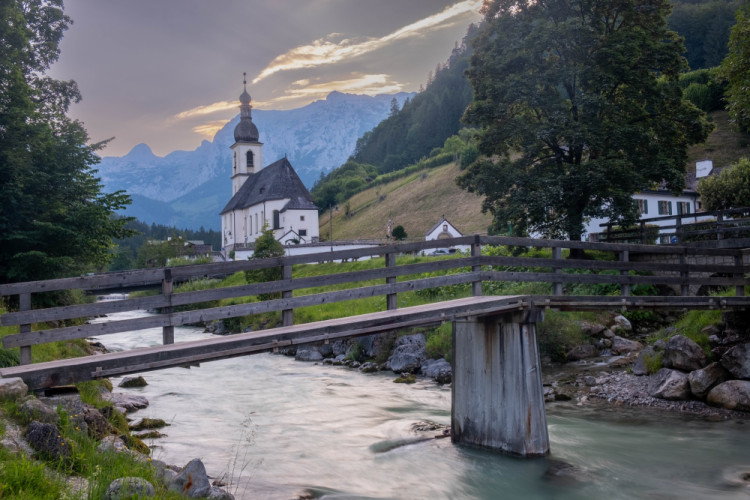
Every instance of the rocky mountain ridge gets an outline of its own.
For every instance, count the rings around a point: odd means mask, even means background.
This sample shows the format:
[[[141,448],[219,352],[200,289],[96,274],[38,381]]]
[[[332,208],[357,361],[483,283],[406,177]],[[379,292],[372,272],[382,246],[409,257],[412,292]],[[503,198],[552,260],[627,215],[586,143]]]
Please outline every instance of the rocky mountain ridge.
[[[233,131],[239,119],[238,115],[217,132],[212,141],[204,140],[194,151],[175,151],[163,157],[155,156],[147,144],[138,144],[127,155],[120,157],[104,157],[97,167],[106,191],[124,190],[132,196],[134,202],[124,213],[146,222],[195,229],[200,227],[218,229],[220,225],[219,213],[228,200],[231,190],[231,157],[229,148],[234,142]],[[260,132],[259,140],[264,144],[263,151],[264,163],[268,164],[284,156],[290,160],[305,185],[310,187],[320,176],[345,162],[353,151],[358,138],[388,116],[392,99],[396,98],[400,105],[414,94],[406,93],[372,96],[347,94],[333,92],[324,100],[316,101],[304,107],[290,110],[254,110],[253,119]]]

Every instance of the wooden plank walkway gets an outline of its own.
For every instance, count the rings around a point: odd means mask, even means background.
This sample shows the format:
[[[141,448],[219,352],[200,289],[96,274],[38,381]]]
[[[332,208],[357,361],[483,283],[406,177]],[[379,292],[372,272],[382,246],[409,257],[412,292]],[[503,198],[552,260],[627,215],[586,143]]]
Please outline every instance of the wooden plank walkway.
[[[484,316],[528,309],[530,305],[526,296],[485,296],[459,299],[424,305],[384,311],[305,324],[300,324],[253,332],[112,353],[4,368],[0,369],[0,378],[21,377],[31,389],[35,390],[103,377],[122,375],[270,351],[280,347],[366,335],[402,328],[437,324],[463,317]]]

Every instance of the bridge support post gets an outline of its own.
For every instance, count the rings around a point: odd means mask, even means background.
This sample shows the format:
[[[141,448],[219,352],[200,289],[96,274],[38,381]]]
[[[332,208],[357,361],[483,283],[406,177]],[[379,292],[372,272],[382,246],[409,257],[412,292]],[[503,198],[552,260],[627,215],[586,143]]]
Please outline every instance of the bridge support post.
[[[472,318],[453,321],[453,379],[451,427],[451,439],[455,443],[481,447],[524,457],[544,456],[549,453],[549,441],[544,403],[540,362],[536,338],[536,322],[542,320],[542,310],[531,310],[483,318]]]
[[[171,315],[174,309],[171,307],[173,288],[173,284],[171,272],[171,269],[167,268],[164,271],[164,277],[162,281],[162,293],[166,298],[167,296],[170,306],[162,309],[163,314],[169,315],[170,320],[170,324],[162,327],[163,339],[163,345],[174,344],[174,327],[171,323]]]

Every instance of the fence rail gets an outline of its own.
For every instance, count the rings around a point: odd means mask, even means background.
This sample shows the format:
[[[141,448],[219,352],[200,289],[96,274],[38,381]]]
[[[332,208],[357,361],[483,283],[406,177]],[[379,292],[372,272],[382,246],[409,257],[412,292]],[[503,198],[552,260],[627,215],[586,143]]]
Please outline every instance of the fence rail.
[[[729,243],[736,247],[750,247],[750,207],[663,216],[642,219],[633,227],[616,229],[617,225],[611,222],[600,224],[606,230],[598,235],[600,241],[613,242],[637,242],[643,244],[687,244],[695,246],[720,246],[724,243]]]
[[[697,286],[734,287],[736,296],[743,296],[745,286],[750,284],[748,253],[742,250],[613,243],[599,243],[503,237],[471,236],[445,240],[408,243],[325,253],[155,269],[143,269],[52,280],[0,285],[0,296],[18,296],[19,309],[1,316],[0,325],[20,325],[19,332],[2,338],[4,347],[21,347],[21,364],[31,363],[31,346],[40,344],[156,327],[163,328],[163,344],[173,344],[175,326],[282,310],[283,326],[294,324],[294,309],[377,296],[385,297],[386,310],[396,310],[398,293],[465,284],[470,285],[472,296],[482,295],[482,282],[507,281],[551,283],[556,305],[583,308],[584,301],[577,297],[562,301],[565,284],[611,284],[620,286],[620,297],[595,297],[588,301],[591,309],[612,303],[624,305],[634,285],[663,285],[678,290],[685,298]],[[120,290],[146,286],[158,289],[162,292],[155,296],[103,301],[96,303],[32,309],[32,294],[61,290],[79,289],[89,291]],[[174,284],[191,280],[226,276],[237,272],[281,266],[283,278],[278,281],[187,292],[174,292]],[[385,265],[380,268],[301,278],[292,278],[293,265],[356,259],[364,257],[384,257]],[[404,265],[397,265],[396,256],[459,245],[471,246],[470,255]],[[49,328],[44,324],[142,309],[159,309],[159,314],[135,319]],[[504,256],[482,255],[482,247],[486,245],[552,249],[552,257]],[[706,300],[681,301],[677,300],[639,300],[642,307],[684,307],[695,302],[707,307],[723,307],[737,305],[731,301],[710,303]],[[216,307],[204,306],[219,300],[280,292],[278,299]],[[608,257],[612,260],[596,260],[565,257],[563,250],[571,249],[597,252],[599,258]],[[632,259],[639,254],[658,255],[673,259],[676,263],[657,263]],[[321,286],[351,284],[352,288],[313,294],[307,289]],[[198,305],[193,310],[174,310],[189,305]],[[424,276],[435,272],[447,274],[439,276]],[[31,331],[34,324],[43,327]]]

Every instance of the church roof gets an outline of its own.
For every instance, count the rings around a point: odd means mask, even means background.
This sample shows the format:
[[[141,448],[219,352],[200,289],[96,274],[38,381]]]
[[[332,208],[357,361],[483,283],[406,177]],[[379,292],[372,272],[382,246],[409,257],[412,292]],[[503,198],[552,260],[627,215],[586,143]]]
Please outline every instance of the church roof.
[[[298,176],[287,158],[283,158],[263,168],[258,172],[250,176],[231,199],[221,212],[221,214],[234,210],[243,209],[267,201],[285,199],[291,200],[285,205],[284,210],[295,209],[310,210],[317,209],[310,194]]]
[[[441,226],[442,224],[446,223],[457,232],[461,235],[464,235],[458,229],[443,216],[431,229],[427,231],[425,235],[428,236]]]

